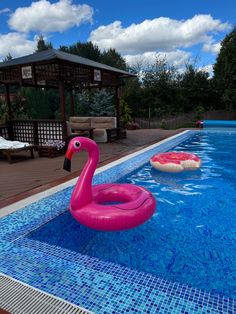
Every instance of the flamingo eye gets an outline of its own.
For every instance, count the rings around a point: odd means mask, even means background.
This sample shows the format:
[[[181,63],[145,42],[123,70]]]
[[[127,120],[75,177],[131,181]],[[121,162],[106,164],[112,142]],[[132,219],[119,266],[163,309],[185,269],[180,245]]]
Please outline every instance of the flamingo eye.
[[[79,143],[78,141],[74,143],[75,148],[76,148],[80,147],[81,143],[80,145],[80,141]]]

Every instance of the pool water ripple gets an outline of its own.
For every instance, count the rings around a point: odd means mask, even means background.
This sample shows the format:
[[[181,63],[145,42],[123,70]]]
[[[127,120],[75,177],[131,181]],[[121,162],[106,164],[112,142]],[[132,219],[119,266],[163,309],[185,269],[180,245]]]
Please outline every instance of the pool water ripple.
[[[230,135],[218,133],[200,133],[176,147],[175,150],[195,153],[202,158],[202,168],[196,172],[190,171],[178,174],[162,173],[153,169],[148,163],[141,168],[122,179],[121,182],[127,182],[143,186],[151,191],[157,199],[157,211],[149,221],[135,229],[122,232],[107,233],[94,231],[82,226],[72,218],[69,212],[63,213],[34,232],[29,234],[27,238],[43,242],[104,260],[116,263],[163,278],[233,298],[236,298],[236,249],[235,245],[236,235],[235,227],[236,223],[236,179],[236,171],[234,159],[236,152],[236,136],[234,132]]]

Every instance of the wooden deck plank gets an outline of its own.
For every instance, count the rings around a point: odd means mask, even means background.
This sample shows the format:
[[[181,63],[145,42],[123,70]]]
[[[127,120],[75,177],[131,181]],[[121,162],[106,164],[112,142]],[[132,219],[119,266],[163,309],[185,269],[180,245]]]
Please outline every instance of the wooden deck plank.
[[[65,182],[79,175],[87,157],[86,151],[79,154],[74,154],[72,162],[72,173],[68,175],[63,169],[64,156],[53,158],[40,158],[35,153],[35,158],[17,162],[10,164],[4,159],[0,159],[0,208],[6,206],[36,193],[43,191],[61,183]],[[175,130],[145,129],[128,131],[127,138],[111,143],[99,144],[100,150],[100,161],[98,166],[101,166],[156,142],[183,131],[183,129]]]

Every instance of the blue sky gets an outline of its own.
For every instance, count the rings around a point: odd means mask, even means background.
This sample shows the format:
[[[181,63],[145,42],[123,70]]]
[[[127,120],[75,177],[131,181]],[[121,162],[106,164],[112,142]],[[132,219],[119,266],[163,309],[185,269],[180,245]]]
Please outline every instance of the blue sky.
[[[144,64],[153,62],[157,56],[164,58],[170,63],[180,68],[190,60],[196,60],[196,65],[210,70],[220,48],[220,42],[235,24],[236,2],[235,0],[150,0],[143,1],[133,0],[108,1],[104,0],[90,0],[83,2],[76,0],[39,0],[33,2],[29,0],[0,0],[0,59],[4,58],[9,52],[15,57],[31,53],[35,50],[37,35],[41,34],[57,48],[61,45],[69,45],[79,41],[84,42],[90,40],[99,46],[101,50],[112,47],[122,54],[130,65]]]

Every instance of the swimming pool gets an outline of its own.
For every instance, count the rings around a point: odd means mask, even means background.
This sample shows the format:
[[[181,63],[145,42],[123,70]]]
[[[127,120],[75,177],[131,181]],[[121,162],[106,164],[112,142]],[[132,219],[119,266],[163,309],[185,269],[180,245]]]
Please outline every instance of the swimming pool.
[[[218,310],[227,313],[233,312],[235,293],[235,249],[232,244],[235,239],[235,194],[236,184],[233,172],[235,168],[231,154],[235,154],[236,132],[187,132],[171,141],[163,143],[161,147],[153,147],[125,162],[125,167],[119,163],[111,174],[109,169],[94,178],[97,184],[120,175],[120,181],[143,185],[155,194],[158,204],[157,211],[153,218],[143,225],[135,229],[123,232],[107,233],[93,231],[79,225],[65,210],[71,191],[71,187],[65,190],[31,205],[24,209],[1,220],[2,248],[2,257],[0,263],[1,271],[44,290],[100,313],[123,313],[127,311],[143,313],[155,313],[159,310],[164,313],[187,311],[191,313],[217,313]],[[163,174],[150,168],[149,164],[142,164],[157,150],[168,150],[177,144],[176,150],[183,150],[195,152],[204,160],[201,171],[179,174]],[[221,298],[208,292],[219,293],[230,298]],[[135,164],[142,167],[129,174]]]

